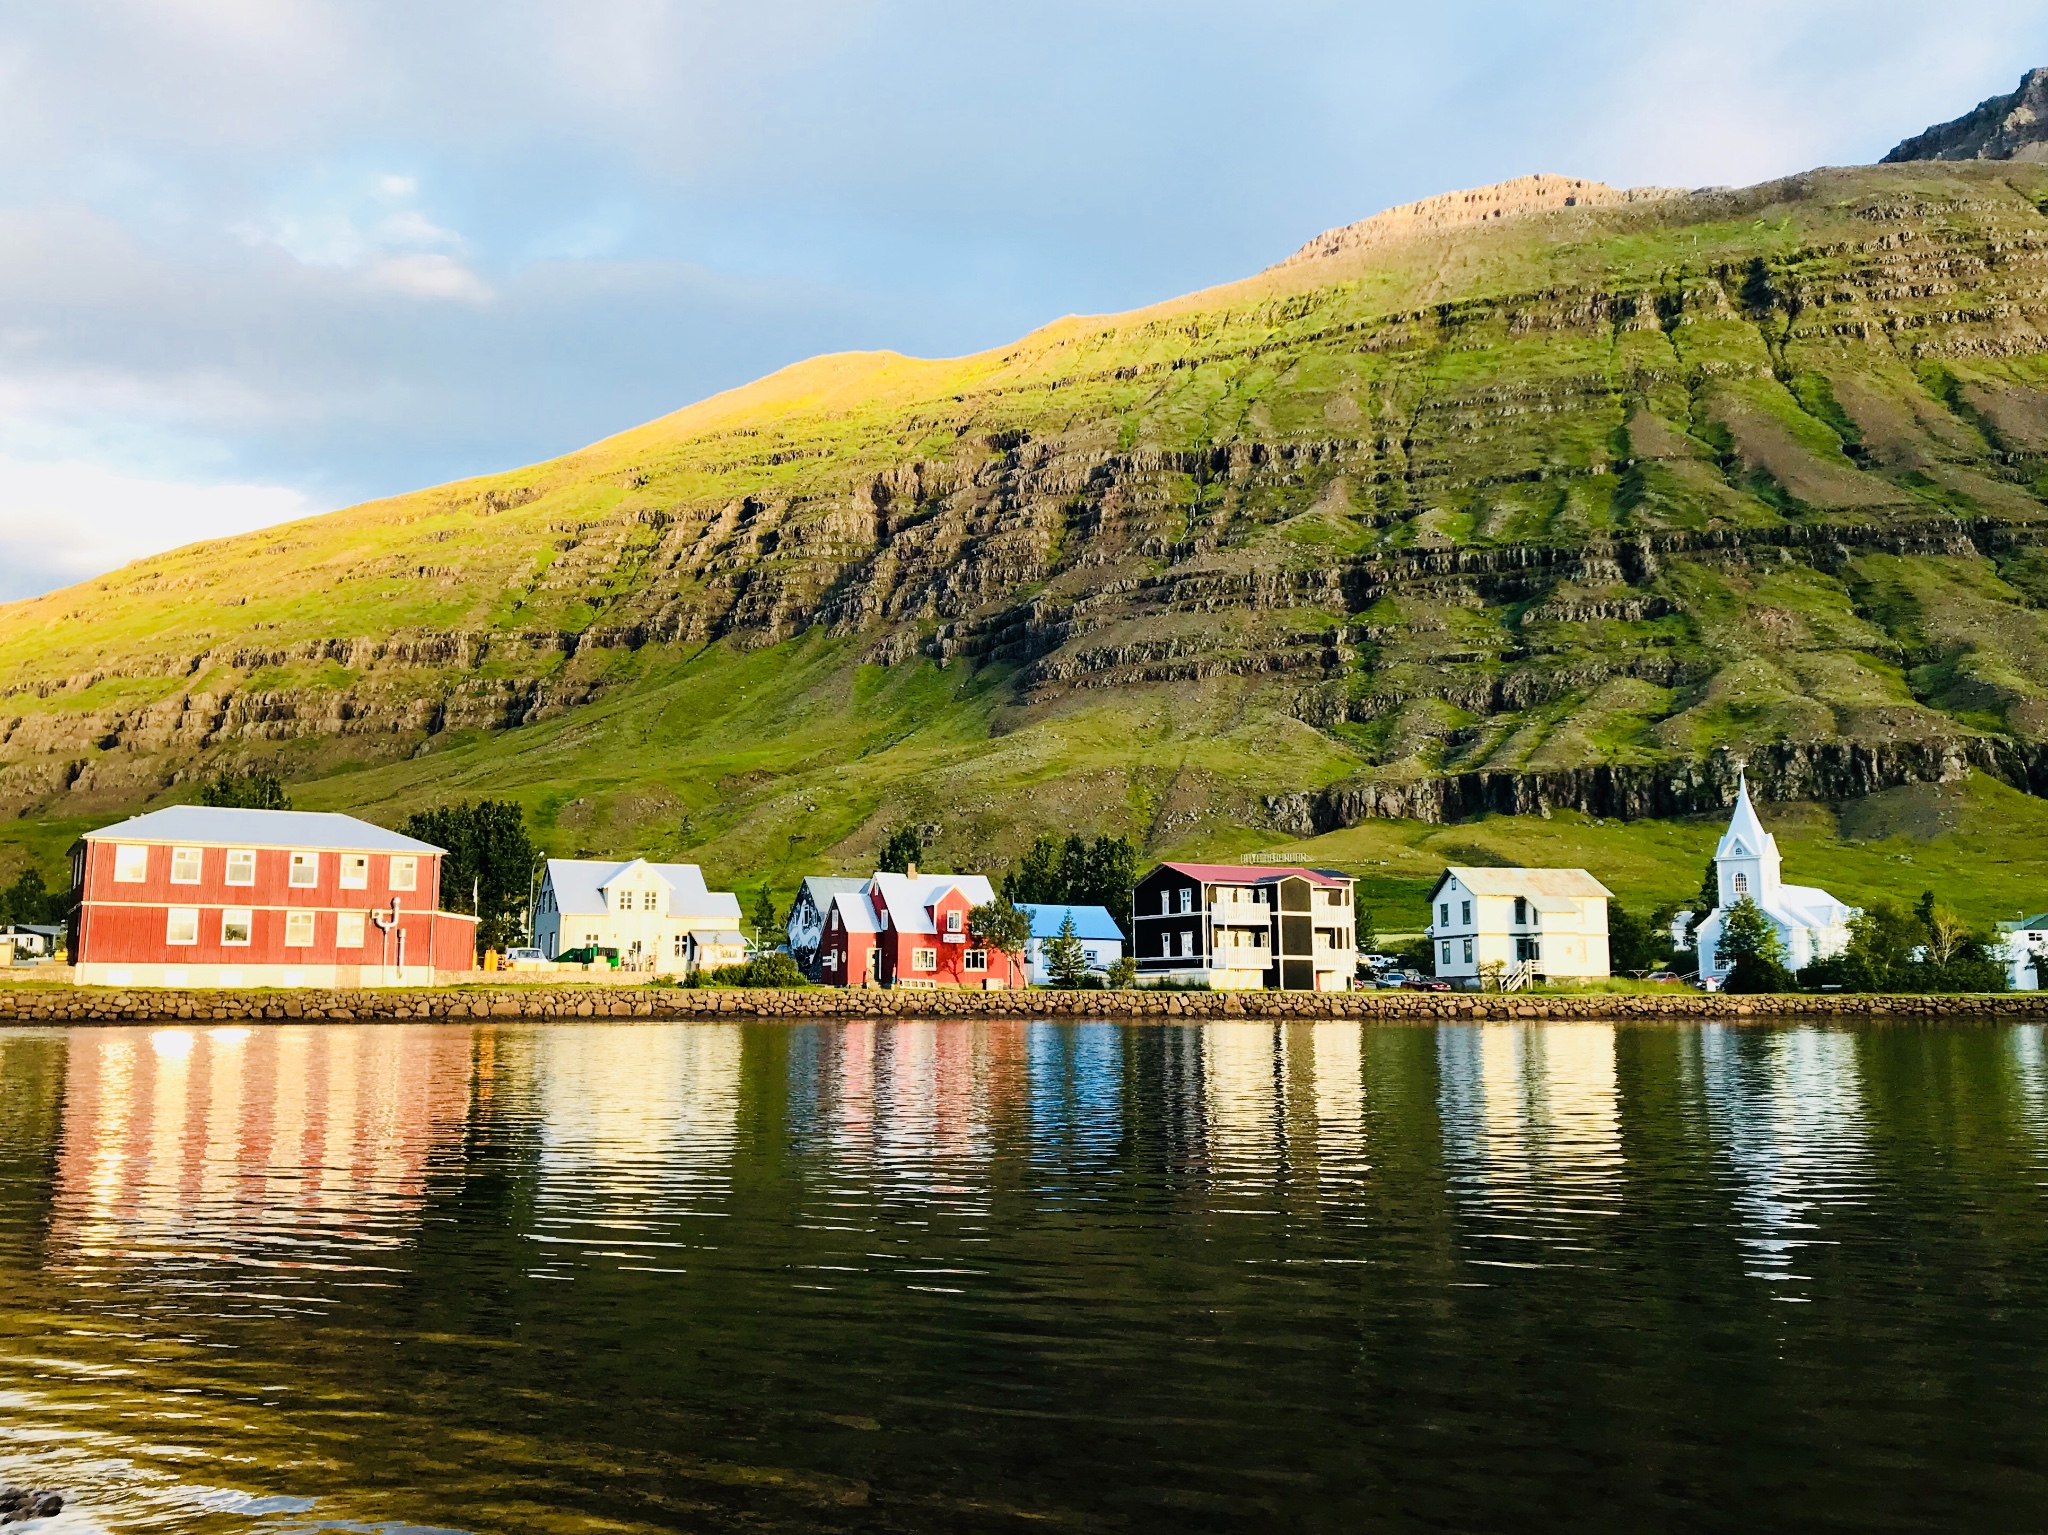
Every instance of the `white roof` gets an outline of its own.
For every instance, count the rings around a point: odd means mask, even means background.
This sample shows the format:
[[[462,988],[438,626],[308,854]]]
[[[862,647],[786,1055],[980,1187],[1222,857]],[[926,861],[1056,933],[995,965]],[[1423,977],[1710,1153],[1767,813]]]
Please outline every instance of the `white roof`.
[[[1475,895],[1494,896],[1521,896],[1537,899],[1540,909],[1562,910],[1566,908],[1541,906],[1543,899],[1571,901],[1592,897],[1611,898],[1612,892],[1584,869],[1448,866],[1444,878],[1454,877]],[[1440,877],[1437,889],[1444,883]]]
[[[869,898],[877,907],[886,909],[891,924],[901,931],[916,933],[932,933],[938,931],[928,908],[950,889],[958,889],[972,907],[991,903],[994,899],[993,888],[985,876],[952,874],[921,875],[914,880],[903,874],[878,873],[869,881]]]
[[[850,932],[874,933],[880,930],[874,911],[863,891],[856,890],[833,895],[829,908],[838,911],[843,929]]]
[[[313,851],[372,851],[411,854],[440,854],[446,850],[345,814],[181,805],[155,811],[85,834],[85,840],[98,840],[247,848],[271,847]]]
[[[604,892],[620,877],[637,870],[647,870],[671,889],[670,914],[738,922],[741,912],[736,894],[708,891],[699,866],[692,864],[654,864],[641,859],[607,860],[548,859],[547,877],[558,910],[565,915],[597,916],[608,911]]]
[[[1716,850],[1715,859],[1735,857],[1765,857],[1775,852],[1775,841],[1763,826],[1751,800],[1747,787],[1746,774],[1739,777],[1738,801],[1727,829]]]
[[[1824,928],[1846,923],[1856,910],[1820,888],[1781,884],[1766,909],[1774,917],[1795,919],[1795,925]]]

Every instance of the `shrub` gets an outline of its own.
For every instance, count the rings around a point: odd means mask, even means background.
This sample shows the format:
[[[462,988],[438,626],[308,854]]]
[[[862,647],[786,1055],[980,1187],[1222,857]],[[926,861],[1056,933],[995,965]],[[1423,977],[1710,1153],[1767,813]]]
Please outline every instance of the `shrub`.
[[[693,976],[690,985],[702,987],[767,988],[784,989],[808,986],[808,981],[792,956],[780,949],[755,955],[741,964],[724,966]]]

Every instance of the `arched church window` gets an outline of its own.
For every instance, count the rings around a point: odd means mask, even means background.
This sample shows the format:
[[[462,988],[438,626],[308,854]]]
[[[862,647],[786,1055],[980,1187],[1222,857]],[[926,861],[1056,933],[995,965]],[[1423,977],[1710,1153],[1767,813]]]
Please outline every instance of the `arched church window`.
[[[1736,872],[1732,879],[1732,887],[1734,892],[1738,897],[1745,896],[1749,893],[1749,885],[1746,873]]]

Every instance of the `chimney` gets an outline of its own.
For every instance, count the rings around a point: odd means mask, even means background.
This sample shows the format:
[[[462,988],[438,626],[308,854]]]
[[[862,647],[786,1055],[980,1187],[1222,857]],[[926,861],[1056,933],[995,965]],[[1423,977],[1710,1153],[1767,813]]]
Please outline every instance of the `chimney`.
[[[914,882],[918,877],[918,869],[915,862],[911,862],[907,864],[906,877]]]

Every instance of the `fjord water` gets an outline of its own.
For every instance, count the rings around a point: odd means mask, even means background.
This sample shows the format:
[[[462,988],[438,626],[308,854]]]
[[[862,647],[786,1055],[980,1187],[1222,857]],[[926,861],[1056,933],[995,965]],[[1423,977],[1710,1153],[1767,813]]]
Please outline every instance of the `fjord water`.
[[[1178,1028],[1020,1023],[175,1028],[0,1032],[0,1479],[69,1489],[65,1530],[1361,1530],[2038,1528],[2048,1507],[2048,1078],[2041,1027],[1848,1029],[1222,1023]]]

